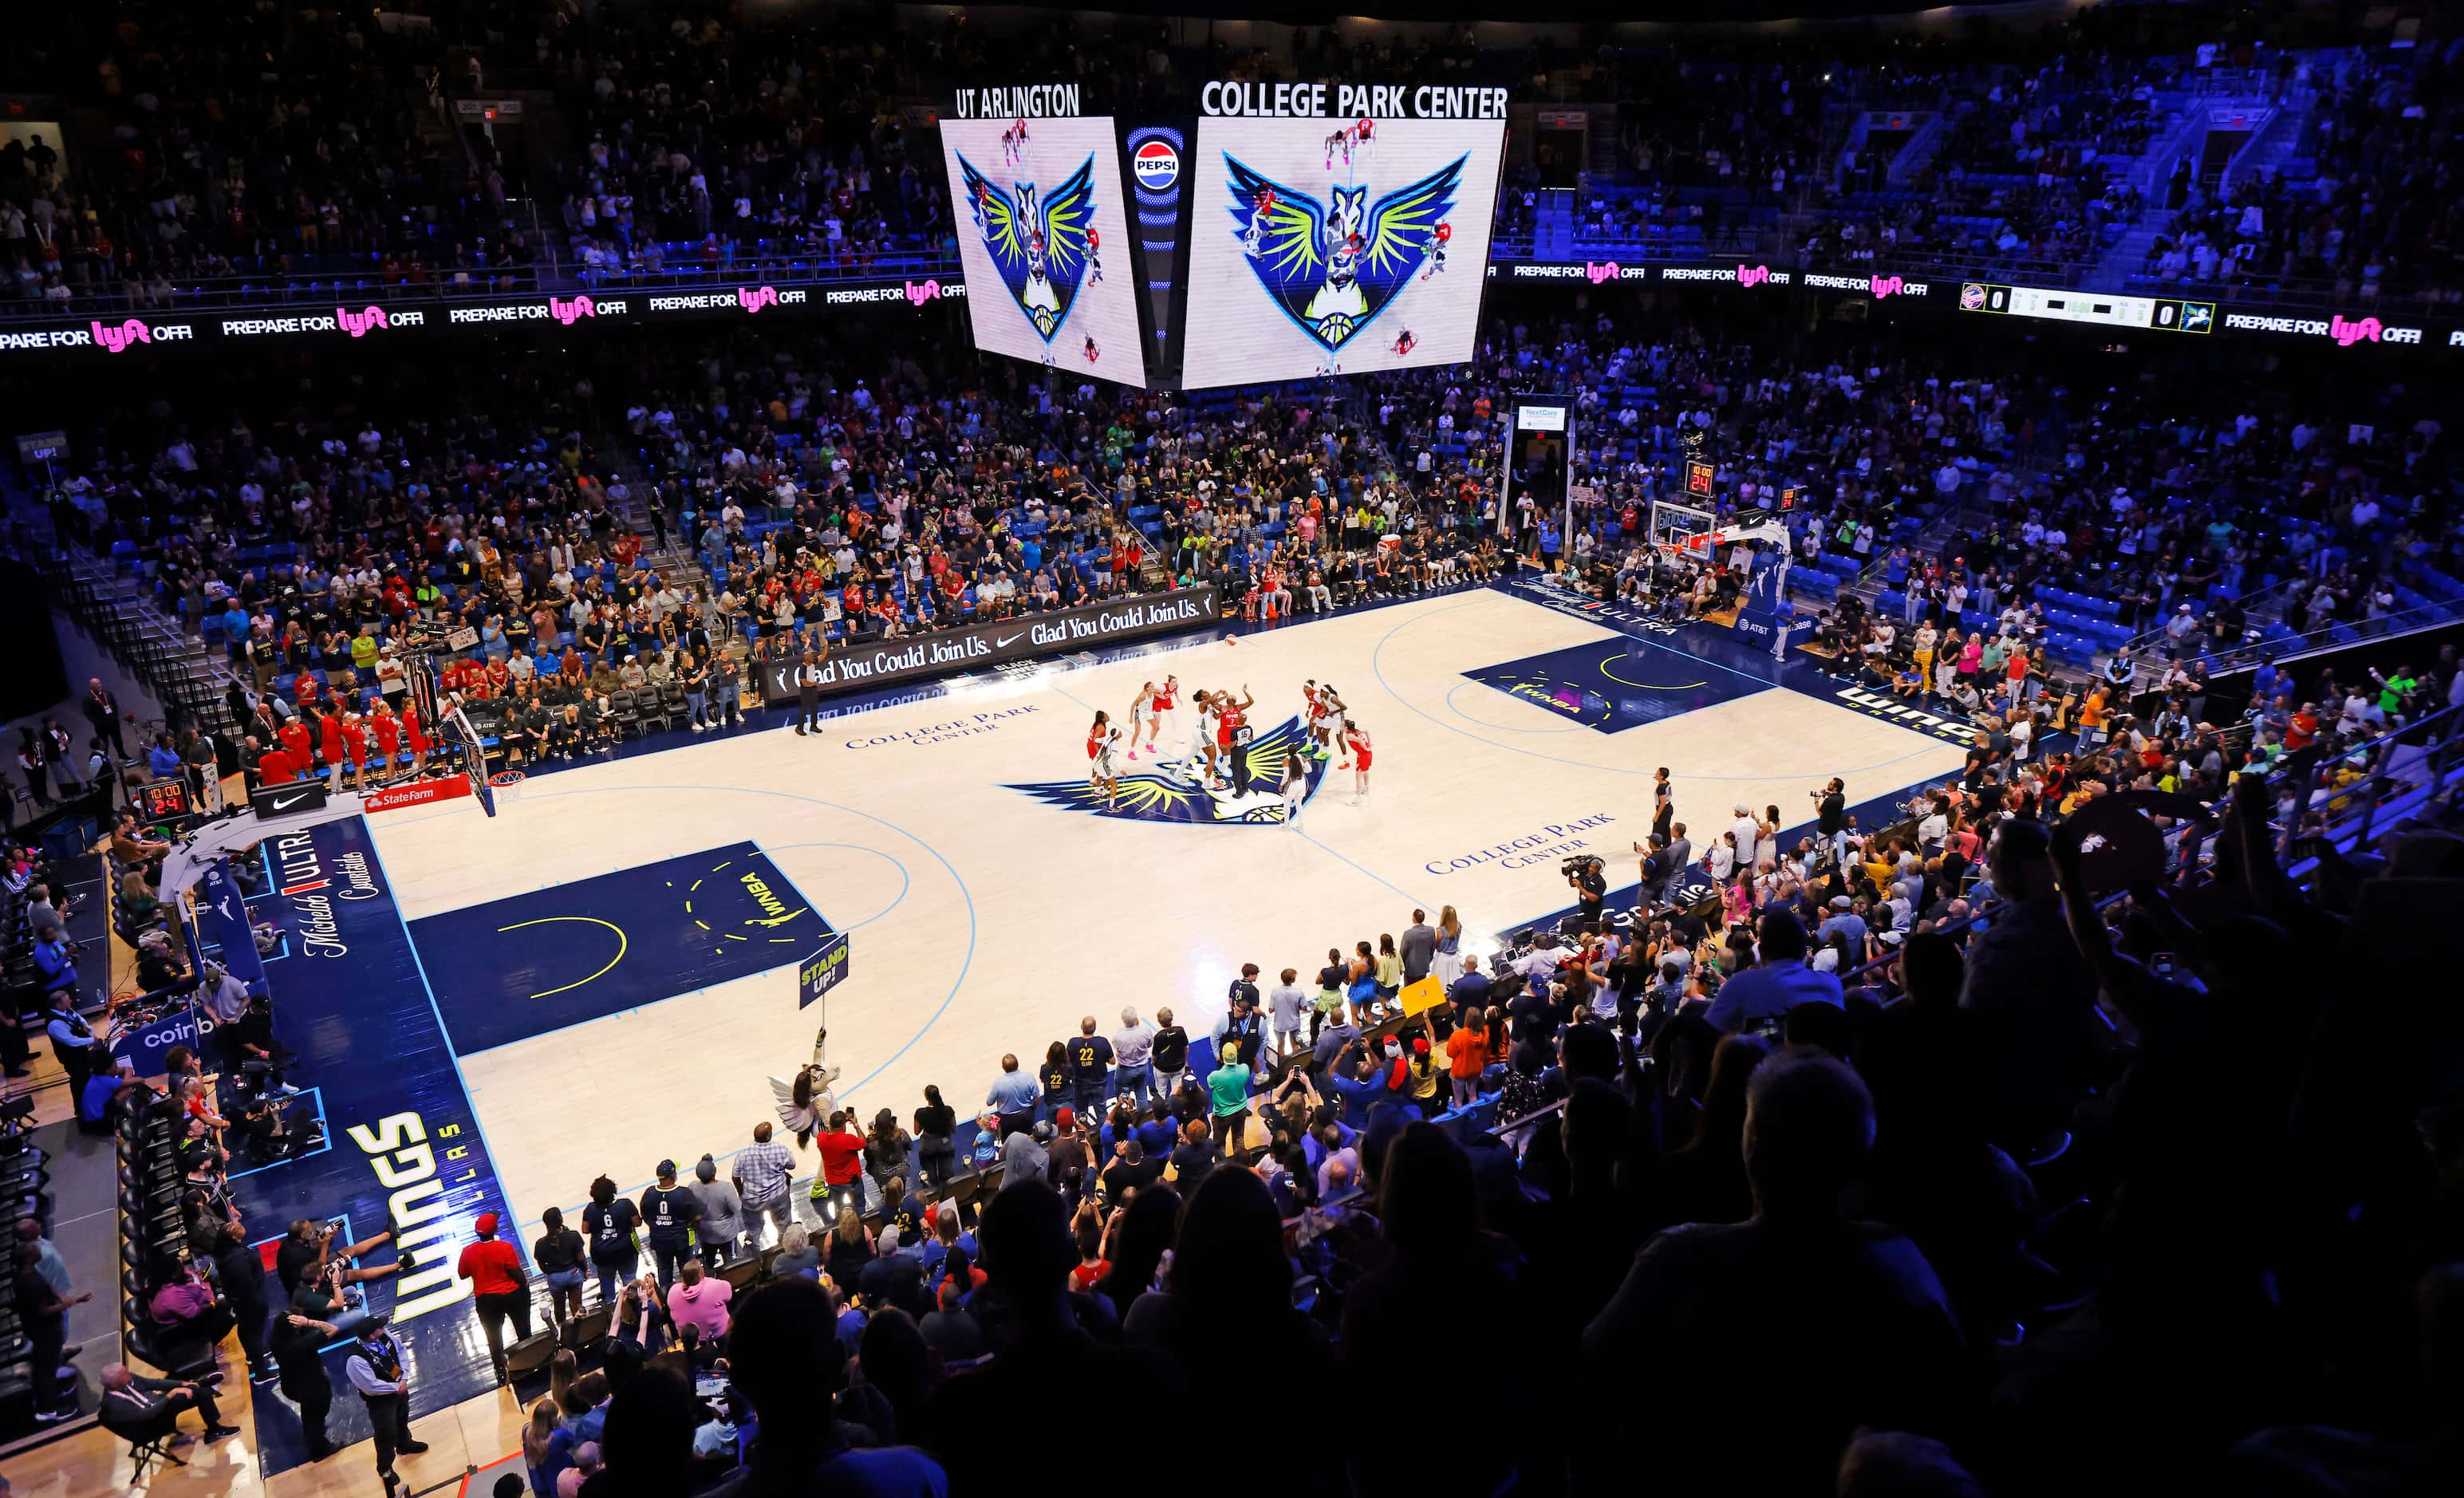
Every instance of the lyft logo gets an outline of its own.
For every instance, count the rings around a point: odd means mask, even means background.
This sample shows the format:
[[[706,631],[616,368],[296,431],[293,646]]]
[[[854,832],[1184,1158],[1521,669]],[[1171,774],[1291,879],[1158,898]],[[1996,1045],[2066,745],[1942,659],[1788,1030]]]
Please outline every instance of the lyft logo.
[[[371,331],[390,326],[385,312],[372,305],[356,314],[345,308],[337,307],[336,312],[338,322],[352,338],[357,339]]]
[[[1614,261],[1603,264],[1595,264],[1587,261],[1585,269],[1590,282],[1595,285],[1617,278],[1619,275],[1619,265]]]
[[[779,302],[779,295],[775,287],[764,285],[757,291],[750,291],[740,287],[737,288],[736,294],[739,303],[748,315],[758,314],[764,306],[776,306]]]
[[[91,323],[94,339],[110,352],[116,354],[124,350],[134,342],[152,343],[151,335],[145,324],[136,319],[127,319],[118,327],[108,327],[98,320]]]
[[[919,306],[926,301],[939,298],[942,289],[936,279],[930,279],[920,284],[910,281],[905,284],[906,295],[912,305]]]
[[[1902,291],[1905,285],[1901,275],[1884,276],[1877,275],[1872,277],[1870,285],[1871,295],[1878,299],[1885,298]]]
[[[1767,265],[1751,267],[1741,265],[1737,269],[1736,283],[1742,288],[1748,288],[1766,283],[1771,279],[1771,274]]]
[[[583,295],[570,298],[561,298],[551,296],[548,302],[551,313],[562,325],[570,326],[582,318],[597,316],[598,307],[590,296]]]
[[[2367,317],[2358,321],[2349,321],[2335,314],[2331,319],[2329,331],[2340,346],[2348,347],[2360,341],[2378,341],[2384,326],[2376,317]]]

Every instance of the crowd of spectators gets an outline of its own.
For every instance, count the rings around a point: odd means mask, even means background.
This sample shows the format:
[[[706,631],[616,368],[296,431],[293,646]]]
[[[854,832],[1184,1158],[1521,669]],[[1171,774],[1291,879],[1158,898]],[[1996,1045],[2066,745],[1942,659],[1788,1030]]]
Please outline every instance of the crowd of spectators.
[[[184,627],[226,653],[245,684],[227,723],[263,754],[300,709],[370,734],[377,700],[402,708],[406,644],[468,626],[479,644],[448,667],[449,685],[531,724],[508,752],[575,752],[627,729],[601,699],[649,691],[674,725],[712,726],[761,650],[915,632],[1195,582],[1216,584],[1230,608],[1275,615],[1498,575],[1511,559],[1585,573],[1603,593],[1635,577],[1653,501],[1680,499],[1685,461],[1709,460],[1722,513],[1776,511],[1792,537],[1791,586],[1852,650],[1868,612],[1906,631],[1928,610],[1963,637],[2013,628],[2071,682],[2127,646],[2148,666],[2334,626],[2370,629],[2463,566],[2434,391],[2362,386],[2241,400],[2144,379],[2086,400],[2050,372],[1964,372],[1943,355],[1881,347],[1772,357],[1750,339],[1600,314],[1588,320],[1499,322],[1471,364],[1327,385],[1179,395],[1040,384],[1001,362],[976,366],[949,329],[922,324],[851,358],[805,334],[740,331],[694,345],[645,341],[606,392],[540,369],[511,377],[487,404],[405,389],[354,399],[332,414],[187,410],[96,436],[59,488],[61,529],[142,570]],[[1517,389],[1567,391],[1578,407],[1573,535],[1530,507],[1501,545],[1495,504],[1503,408]],[[653,570],[674,545],[700,566]],[[379,767],[413,757],[406,733]]]
[[[1617,125],[1620,178],[1684,198],[1683,188],[1715,189],[1701,201],[1781,207],[1815,170],[1823,149],[1831,71],[1820,63],[1802,59],[1762,62],[1699,61],[1654,54],[1622,58],[1617,68]]]
[[[0,168],[0,294],[60,307],[165,307],[206,289],[275,299],[304,287],[497,289],[733,274],[749,265],[844,275],[948,255],[955,240],[931,120],[948,90],[1000,69],[1075,82],[1086,113],[1189,110],[1200,81],[1406,77],[1508,88],[1518,101],[1611,103],[1576,210],[1576,248],[1605,253],[1784,253],[1782,210],[1813,213],[1794,247],[1809,254],[2084,273],[2141,210],[2138,191],[2118,177],[2166,122],[2159,93],[2223,72],[2224,56],[2083,42],[2065,30],[2009,41],[2007,61],[1929,64],[1930,51],[1879,45],[1816,62],[1802,49],[1617,45],[1604,36],[1482,50],[1469,29],[1358,35],[1308,27],[1246,48],[1159,22],[1084,28],[1054,18],[845,12],[734,17],[723,7],[680,3],[645,11],[500,1],[449,17],[269,10],[231,3],[123,8],[109,18],[62,11],[37,31],[20,81],[109,118],[111,141],[11,138]],[[2452,174],[2446,48],[2382,54],[2285,50],[2234,74],[2309,114],[2299,173],[2189,192],[2148,260],[2149,274],[2222,286],[2330,286],[2339,297],[2444,297],[2455,291],[2442,184]],[[1948,125],[1927,163],[1904,183],[1882,181],[1888,152],[1850,144],[1852,121],[1882,105],[1944,112]],[[558,119],[528,133],[465,129],[442,112],[450,95],[488,98],[492,89],[550,92]],[[1532,169],[1559,181],[1551,137],[1501,194],[1504,241],[1526,243]],[[526,152],[558,137],[570,143],[533,196]]]
[[[2025,266],[2035,275],[2074,274],[2094,266],[2111,237],[2136,219],[2142,207],[2137,189],[2122,178],[2166,122],[2158,93],[2176,84],[2184,58],[2059,55],[2040,67],[1963,68],[1930,76],[1903,72],[1893,78],[1894,95],[1943,115],[1941,133],[1923,165],[1903,183],[1887,182],[1889,158],[1905,137],[1888,135],[1889,146],[1846,146],[1836,184],[1826,184],[1808,252],[1914,267],[1932,254],[1959,263]]]
[[[288,284],[343,275],[373,285],[507,285],[526,274],[537,249],[512,221],[504,174],[493,161],[469,167],[451,132],[422,136],[419,115],[432,111],[443,50],[425,18],[235,5],[137,4],[106,12],[68,10],[46,16],[16,59],[24,87],[66,96],[108,119],[109,141],[13,140],[0,153],[0,264],[10,297],[99,306],[166,307],[201,283],[251,284],[275,297]]]
[[[2453,660],[2240,704],[2200,700],[2192,675],[2139,718],[2097,686],[2030,671],[1994,693],[1985,654],[2040,630],[2041,586],[2153,586],[2133,621],[2170,616],[2199,560],[2291,569],[2331,593],[2344,570],[2453,560],[2439,428],[2372,390],[2373,430],[2314,414],[2317,392],[2236,413],[2180,391],[2115,391],[2084,406],[2049,374],[1968,375],[1901,354],[1773,360],[1736,341],[1608,321],[1501,328],[1473,366],[1189,402],[1090,386],[1071,398],[999,366],[953,386],[956,345],[882,345],[853,363],[761,332],[690,352],[646,347],[622,398],[539,384],[509,414],[191,424],[143,463],[107,441],[63,500],[95,542],[130,541],[185,616],[238,650],[274,743],[290,708],[386,696],[383,634],[470,621],[483,641],[448,682],[470,696],[542,697],[589,638],[593,679],[622,643],[673,673],[760,638],[856,627],[844,590],[872,585],[905,629],[1038,593],[1046,569],[1096,593],[1144,572],[1233,580],[1343,555],[1377,588],[1375,537],[1486,531],[1502,406],[1520,387],[1576,394],[1589,500],[1571,540],[1529,518],[1530,562],[1609,574],[1637,562],[1636,517],[1698,450],[1737,508],[1788,498],[1796,554],[1901,563],[1904,615],[1837,606],[1842,655],[1930,649],[1936,698],[1983,715],[1967,766],[1882,826],[1859,827],[1835,786],[1798,832],[1775,809],[1673,807],[1644,855],[1639,916],[1486,957],[1447,915],[1233,981],[1219,1024],[1088,1023],[994,1078],[973,1121],[934,1091],[912,1112],[817,1117],[805,1218],[795,1213],[803,1158],[781,1139],[676,1170],[637,1200],[606,1187],[534,1260],[577,1299],[595,1270],[620,1352],[558,1386],[524,1446],[539,1492],[651,1490],[697,1468],[760,1491],[801,1464],[979,1476],[981,1414],[1058,1377],[1163,1391],[1221,1380],[1223,1326],[1261,1327],[1279,1355],[1392,1387],[1425,1362],[1427,1307],[1470,1295],[1498,1399],[1523,1413],[1465,1458],[1491,1491],[1518,1473],[1649,1471],[1771,1488],[1912,1461],[2022,1493],[2057,1486],[2031,1464],[2081,1409],[2102,1433],[2072,1465],[2123,1446],[2193,1470],[2285,1410],[2217,1369],[2289,1314],[2251,1293],[2278,1242],[2234,1239],[2242,1278],[2187,1306],[2167,1295],[2251,1205],[2178,1155],[2219,1120],[2121,1106],[2161,1087],[2219,1098],[2255,1076],[2179,1068],[2227,1030],[2184,982],[2125,955],[2172,954],[2215,994],[2285,1003],[2280,975],[2337,957],[2326,915],[2238,859],[2276,936],[2230,914],[2177,927],[2145,891],[2121,950],[2084,902],[2061,825],[2124,790],[2170,791],[2213,804],[2291,771],[2293,804],[2239,804],[2227,829],[2331,817],[2400,724],[2453,699]],[[216,1199],[235,1102],[177,1065],[192,1252],[146,1271],[161,1330],[220,1313],[305,1337],[350,1331],[350,1276],[384,1273],[385,1243],[321,1248],[281,1293],[196,1254],[232,1232]],[[1628,1380],[1668,1357],[1749,1377],[1737,1330],[1764,1355],[1834,1372],[1776,1394],[1789,1440],[1746,1442],[1772,1409],[1728,1410],[1684,1377],[1650,1375],[1635,1441],[1611,1443],[1537,1383],[1548,1365]],[[1414,1486],[1377,1449],[1313,1423],[1284,1453],[1292,1480],[1314,1490]],[[2201,1419],[2149,1422],[2129,1358],[2151,1338],[2203,1375]],[[619,523],[616,468],[582,433],[591,415],[647,469],[651,536]],[[639,562],[688,513],[707,588],[645,574]],[[2089,1254],[2056,1197],[2084,1197],[2127,1251]],[[1383,1007],[1422,973],[1448,982],[1451,1003],[1409,1021]],[[759,1241],[779,1252],[743,1301],[725,1273]],[[1930,509],[1954,523],[1945,550],[1915,547],[1902,524]],[[730,1391],[705,1405],[669,1369],[725,1372]],[[1757,1267],[1813,1257],[1838,1296]],[[642,1227],[652,1265],[593,1252]],[[2269,1109],[2232,1090],[2234,1147]],[[837,1420],[782,1421],[790,1386]],[[2166,867],[2196,872],[2202,840],[2179,835]],[[1426,585],[1408,544],[1383,585]],[[2374,1267],[2383,1290],[2445,1259]],[[1513,1146],[1476,1123],[1536,1117]]]
[[[895,99],[921,87],[912,70],[892,60],[874,36],[838,17],[759,37],[754,46],[714,18],[671,27],[655,14],[602,11],[597,25],[551,58],[564,114],[583,142],[561,210],[575,261],[587,276],[667,270],[671,244],[706,267],[800,258],[861,269],[891,251],[938,249],[948,238],[948,196],[937,154]]]
[[[2118,934],[2066,822],[2113,790],[2172,781],[2133,735],[2048,758],[1980,755],[1958,782],[1926,793],[1903,832],[1860,837],[1825,788],[1815,831],[1714,901],[1645,902],[1631,926],[1580,918],[1484,963],[1450,910],[1274,980],[1243,966],[1209,1036],[1130,1009],[1108,1034],[1091,1015],[1030,1071],[1005,1056],[972,1124],[929,1088],[913,1114],[818,1120],[808,1210],[795,1201],[802,1157],[761,1125],[723,1176],[706,1156],[687,1182],[671,1160],[637,1202],[598,1181],[579,1233],[552,1221],[537,1255],[551,1276],[596,1272],[618,1327],[599,1371],[560,1359],[523,1443],[535,1493],[681,1490],[698,1478],[765,1492],[814,1467],[912,1492],[993,1479],[980,1416],[1056,1381],[1133,1384],[1162,1399],[1221,1380],[1227,1326],[1309,1387],[1343,1376],[1398,1387],[1425,1363],[1428,1307],[1471,1296],[1485,1403],[1515,1412],[1457,1456],[1467,1488],[1619,1480],[1839,1491],[2051,1492],[2124,1456],[2186,1481],[2225,1468],[2431,1471],[2445,1420],[2400,1348],[2416,1282],[2436,1377],[2451,1328],[2453,1176],[2411,1169],[2406,1099],[2375,1120],[2303,1117],[2304,1065],[2256,1066],[2254,1052],[2326,991],[2286,976],[2337,965],[2372,872],[2455,878],[2453,837],[2409,829],[2314,897],[2284,877],[2269,826],[2277,797],[2348,757],[2330,728],[2316,746],[2224,774],[2186,760],[2184,792],[2218,807],[2216,879],[2194,858],[2135,877]],[[2339,1206],[2303,1214],[2219,1158],[2264,1135],[2296,1160],[2322,1130],[2381,1202],[2425,1231],[2390,1256]],[[1279,1439],[1280,1480],[1309,1492],[1416,1488],[1376,1438],[1307,1421]],[[1643,1389],[1612,1434],[1587,1406],[1548,1397],[1544,1367]],[[2387,725],[2431,712],[2455,681],[2453,661],[2396,695]],[[1401,1023],[1384,1005],[1424,976],[1447,984],[1447,1002]],[[2453,1099],[2413,1088],[2443,1167]],[[1825,1373],[1732,1397],[1771,1360]],[[1725,837],[1771,841],[1777,828],[1740,806]],[[2355,1402],[2343,1383],[2367,1350],[2370,1393],[2419,1399]],[[2264,1036],[2233,1017],[2265,1005]]]
[[[2296,62],[2277,105],[2308,112],[2296,151],[2277,170],[2245,172],[2223,189],[2189,186],[2145,259],[2144,273],[2165,281],[2218,288],[2250,287],[2328,293],[2339,300],[2398,298],[2447,304],[2464,297],[2454,253],[2453,194],[2443,186],[2455,176],[2456,76],[2459,63],[2446,48],[2381,55],[2335,54]]]

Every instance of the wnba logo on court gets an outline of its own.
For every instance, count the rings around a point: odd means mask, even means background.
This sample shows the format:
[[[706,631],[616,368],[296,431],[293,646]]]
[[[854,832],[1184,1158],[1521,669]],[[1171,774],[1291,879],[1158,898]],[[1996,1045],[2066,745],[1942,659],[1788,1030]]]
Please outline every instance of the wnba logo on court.
[[[774,917],[783,918],[787,913],[787,908],[757,874],[747,873],[741,877],[741,882],[765,913]]]

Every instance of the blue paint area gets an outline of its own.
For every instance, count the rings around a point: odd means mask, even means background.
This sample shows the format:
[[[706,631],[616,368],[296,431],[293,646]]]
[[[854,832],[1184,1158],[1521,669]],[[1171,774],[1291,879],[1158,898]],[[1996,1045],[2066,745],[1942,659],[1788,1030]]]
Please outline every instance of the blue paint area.
[[[1485,684],[1469,681],[1458,683],[1449,689],[1444,699],[1446,706],[1458,715],[1482,727],[1501,732],[1529,735],[1551,735],[1581,732],[1584,726],[1580,721],[1538,726],[1500,723],[1477,716],[1464,709],[1459,699],[1465,689]]]
[[[1109,794],[1089,780],[1007,785],[1047,804],[1111,818],[1207,826],[1281,824],[1290,809],[1281,790],[1287,767],[1297,755],[1306,788],[1301,797],[1304,805],[1323,781],[1329,763],[1308,750],[1309,738],[1297,716],[1259,735],[1241,752],[1220,751],[1212,776],[1196,754],[1130,760],[1130,738],[1125,735],[1116,753],[1116,787]]]
[[[795,962],[831,929],[764,852],[748,841],[426,917],[414,923],[414,934],[438,988],[439,1001],[455,1052],[467,1055]]]
[[[268,972],[278,1036],[302,1058],[296,1079],[316,1086],[331,1138],[330,1149],[231,1178],[231,1197],[260,1231],[299,1219],[347,1218],[361,1234],[376,1231],[392,1212],[416,1261],[409,1272],[365,1286],[369,1309],[391,1316],[412,1362],[411,1413],[415,1419],[486,1394],[495,1386],[490,1359],[454,1266],[481,1212],[512,1218],[422,967],[363,821],[354,817],[267,842],[275,889],[251,914],[280,921],[297,958]],[[259,1385],[253,1402],[258,1450],[269,1477],[307,1461],[297,1413],[269,1385]],[[340,1445],[366,1440],[370,1430],[362,1402],[345,1392],[335,1399],[327,1429]],[[329,1375],[343,1389],[340,1346],[325,1353]],[[398,1250],[388,1247],[366,1262],[384,1264]]]
[[[1629,606],[1581,598],[1533,581],[1514,580],[1492,584],[1497,590],[1529,603],[1664,649],[1677,650],[1707,667],[1782,688],[1948,743],[1966,745],[1973,730],[1944,703],[1929,697],[1911,703],[1880,689],[1858,686],[1856,671],[1800,648],[1792,648],[1781,660],[1772,656],[1768,643],[1717,625],[1666,622]],[[2060,747],[2048,738],[2039,749]]]
[[[1597,732],[1613,734],[1716,705],[1767,689],[1771,684],[1643,637],[1594,642],[1464,672],[1466,677]]]
[[[835,1090],[842,1103],[876,1079],[916,1045],[948,1013],[971,973],[979,932],[978,913],[963,876],[940,850],[911,832],[869,812],[821,798],[763,787],[653,784],[588,787],[535,793],[530,799],[697,791],[761,796],[801,803],[842,812],[881,827],[920,847],[952,878],[966,914],[966,943],[959,970],[948,990],[913,1035],[860,1078]],[[643,1180],[621,1193],[635,1198],[652,1182]],[[722,1166],[737,1153],[731,1150],[715,1157]],[[579,1203],[566,1203],[568,1217],[579,1215]],[[535,1217],[520,1224],[526,1231],[539,1223]],[[862,846],[856,845],[818,844],[794,846]]]

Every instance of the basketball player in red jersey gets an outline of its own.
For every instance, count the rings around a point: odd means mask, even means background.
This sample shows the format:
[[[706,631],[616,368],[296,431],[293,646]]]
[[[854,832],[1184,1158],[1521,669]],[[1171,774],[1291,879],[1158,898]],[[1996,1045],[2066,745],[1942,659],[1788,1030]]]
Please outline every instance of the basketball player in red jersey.
[[[1097,710],[1085,745],[1090,763],[1099,757],[1110,731],[1109,716],[1105,711]]]
[[[1244,683],[1240,703],[1234,703],[1228,692],[1219,697],[1217,739],[1220,756],[1227,764],[1227,776],[1233,795],[1245,794],[1248,789],[1247,749],[1250,737],[1245,724],[1245,712],[1254,705],[1254,698]]]
[[[1164,684],[1153,691],[1150,702],[1149,731],[1147,748],[1150,753],[1156,753],[1156,738],[1161,729],[1165,716],[1174,712],[1179,691],[1177,675],[1168,674]]]
[[[1355,793],[1351,804],[1366,805],[1369,787],[1372,748],[1370,737],[1347,716],[1342,723],[1345,749],[1353,760],[1355,770]]]

